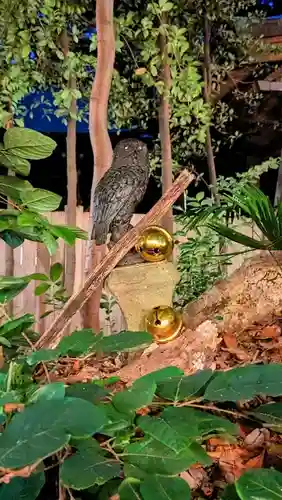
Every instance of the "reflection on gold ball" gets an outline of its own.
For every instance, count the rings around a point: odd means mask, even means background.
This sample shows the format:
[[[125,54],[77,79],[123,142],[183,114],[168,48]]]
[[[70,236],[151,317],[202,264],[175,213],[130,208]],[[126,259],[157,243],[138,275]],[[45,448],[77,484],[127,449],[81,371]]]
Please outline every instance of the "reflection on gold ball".
[[[180,312],[174,311],[173,307],[165,306],[159,306],[153,308],[149,313],[145,319],[145,327],[148,332],[152,334],[156,342],[161,343],[165,343],[175,339],[179,334],[181,330],[182,326],[182,317]]]
[[[173,238],[166,230],[161,227],[156,226],[149,227],[141,234],[135,247],[136,250],[145,261],[150,262],[159,262],[169,258],[172,253],[173,249]]]

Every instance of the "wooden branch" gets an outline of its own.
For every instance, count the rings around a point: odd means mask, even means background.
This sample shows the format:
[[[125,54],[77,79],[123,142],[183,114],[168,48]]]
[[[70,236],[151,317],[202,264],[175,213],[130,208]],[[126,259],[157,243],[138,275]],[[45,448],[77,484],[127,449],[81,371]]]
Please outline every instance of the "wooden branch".
[[[64,330],[71,320],[75,313],[79,311],[92,294],[97,289],[118,263],[134,246],[137,243],[139,235],[149,226],[159,222],[163,216],[184,191],[195,177],[188,170],[184,170],[179,176],[170,188],[147,214],[142,218],[140,222],[125,235],[120,240],[109,252],[99,264],[95,270],[89,275],[81,289],[74,295],[70,298],[58,316],[47,331],[41,337],[36,344],[36,348],[49,347],[55,347],[63,336]]]

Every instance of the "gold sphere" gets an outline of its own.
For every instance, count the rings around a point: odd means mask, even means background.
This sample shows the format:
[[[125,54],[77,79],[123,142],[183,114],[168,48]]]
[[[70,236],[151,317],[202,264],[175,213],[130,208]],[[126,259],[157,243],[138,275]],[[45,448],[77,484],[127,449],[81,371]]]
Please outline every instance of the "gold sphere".
[[[145,319],[145,327],[148,332],[152,334],[156,342],[161,343],[165,343],[175,339],[179,334],[182,328],[182,315],[171,307],[167,306],[159,306],[153,308],[149,313]]]
[[[159,262],[169,258],[172,253],[174,244],[172,236],[163,228],[158,226],[149,227],[141,234],[135,247],[136,250],[143,259],[148,262]]]

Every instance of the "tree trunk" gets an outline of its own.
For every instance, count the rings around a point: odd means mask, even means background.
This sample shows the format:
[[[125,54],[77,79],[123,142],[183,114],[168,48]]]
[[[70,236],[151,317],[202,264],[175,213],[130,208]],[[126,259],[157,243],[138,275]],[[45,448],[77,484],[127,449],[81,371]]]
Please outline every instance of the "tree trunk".
[[[161,146],[162,164],[162,193],[166,192],[171,186],[173,181],[172,164],[172,153],[170,131],[170,112],[169,95],[171,84],[171,76],[170,67],[168,62],[167,43],[166,35],[161,34],[159,40],[160,52],[162,59],[162,72],[161,77],[164,84],[164,87],[159,110],[159,130]],[[173,233],[173,211],[172,207],[162,220],[163,226],[168,232]],[[162,25],[167,24],[167,16],[164,15],[162,19]]]
[[[210,28],[209,21],[207,15],[205,15],[204,22],[204,95],[206,103],[210,105],[211,99],[211,79],[211,69],[210,46]],[[211,188],[211,192],[213,197],[216,202],[220,202],[219,201],[217,186],[217,180],[215,163],[211,140],[210,127],[208,127],[207,133],[206,144],[207,158],[209,175],[209,179]]]
[[[108,103],[115,57],[115,41],[114,22],[113,18],[114,12],[114,0],[96,0],[97,53],[97,64],[95,77],[92,88],[90,100],[89,113],[89,130],[94,159],[94,167],[91,194],[90,219],[85,271],[85,278],[99,264],[106,253],[107,245],[96,246],[94,241],[91,241],[93,206],[95,187],[99,181],[110,167],[112,162],[112,148],[110,138],[108,132]],[[84,319],[84,326],[91,328],[98,333],[100,329],[99,313],[102,288],[102,284],[93,294],[85,305],[83,313]]]
[[[67,130],[66,148],[67,166],[67,200],[66,221],[68,226],[76,226],[77,193],[77,179],[76,156],[76,120],[77,106],[76,99],[73,98],[70,106]],[[65,278],[64,282],[67,293],[70,297],[72,295],[74,287],[76,260],[76,256],[75,245],[71,246],[66,245],[65,254]],[[62,50],[66,59],[68,57],[69,49],[69,40],[66,30],[61,37]],[[76,89],[76,80],[74,75],[71,75],[69,81],[69,89]]]

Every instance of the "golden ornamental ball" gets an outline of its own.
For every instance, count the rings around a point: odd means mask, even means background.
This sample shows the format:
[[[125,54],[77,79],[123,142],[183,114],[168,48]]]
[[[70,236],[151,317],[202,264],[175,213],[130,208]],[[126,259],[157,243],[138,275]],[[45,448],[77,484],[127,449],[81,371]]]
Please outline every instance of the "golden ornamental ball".
[[[182,320],[182,316],[180,312],[176,311],[170,306],[159,306],[153,308],[149,313],[145,319],[145,327],[148,333],[151,333],[157,343],[165,343],[174,340],[180,333],[183,325]]]
[[[136,250],[143,259],[148,262],[159,262],[169,258],[172,253],[174,244],[172,236],[163,227],[156,226],[149,227],[141,234],[135,247]]]

